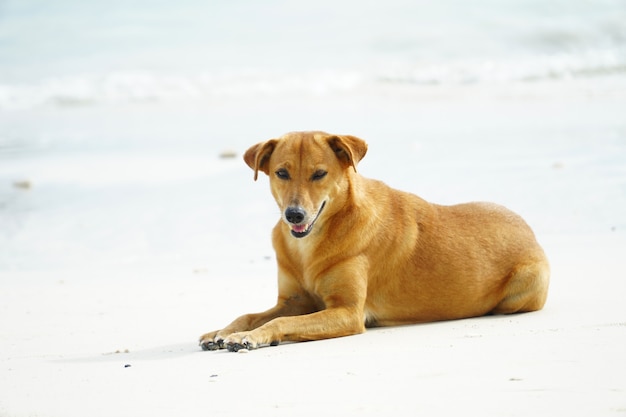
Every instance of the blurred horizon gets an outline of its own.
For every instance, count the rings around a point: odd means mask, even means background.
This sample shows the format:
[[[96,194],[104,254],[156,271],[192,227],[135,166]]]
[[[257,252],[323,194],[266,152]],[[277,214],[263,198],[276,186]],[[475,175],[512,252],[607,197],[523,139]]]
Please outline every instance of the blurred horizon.
[[[552,81],[626,74],[626,4],[620,0],[556,0],[546,1],[524,0],[461,2],[445,0],[439,2],[394,0],[381,4],[359,1],[300,3],[277,0],[262,3],[246,1],[216,3],[193,0],[177,2],[125,2],[117,0],[103,4],[91,1],[65,0],[46,2],[39,0],[4,0],[0,2],[0,109],[29,109],[52,105],[90,105],[102,103],[159,102],[204,98],[239,99],[252,96],[298,94],[317,96],[337,92],[353,92],[374,85],[423,85],[442,86],[493,83]]]

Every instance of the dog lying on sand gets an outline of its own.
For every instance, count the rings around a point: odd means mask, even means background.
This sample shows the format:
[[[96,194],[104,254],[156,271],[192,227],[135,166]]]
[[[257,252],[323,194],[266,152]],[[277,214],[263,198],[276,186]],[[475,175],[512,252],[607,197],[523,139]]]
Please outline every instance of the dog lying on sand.
[[[535,311],[544,307],[549,285],[549,264],[532,231],[522,218],[505,208],[491,203],[470,203],[448,206],[432,204],[414,195],[393,189],[379,181],[365,178],[357,173],[357,164],[366,154],[367,144],[357,137],[316,132],[295,132],[251,146],[244,155],[244,160],[254,171],[255,181],[259,171],[269,175],[271,192],[283,215],[274,228],[272,238],[278,265],[278,298],[275,306],[262,313],[243,315],[221,330],[210,332],[199,338],[203,350],[227,349],[235,351],[288,341],[306,341],[360,334],[369,326],[386,326],[464,318],[492,314],[505,314]]]

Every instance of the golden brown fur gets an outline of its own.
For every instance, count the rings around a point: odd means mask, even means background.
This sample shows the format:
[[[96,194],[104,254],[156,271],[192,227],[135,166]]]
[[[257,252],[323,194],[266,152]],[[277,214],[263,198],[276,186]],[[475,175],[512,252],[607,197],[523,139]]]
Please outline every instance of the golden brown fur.
[[[356,166],[368,150],[365,142],[355,137],[332,135],[322,132],[296,132],[252,146],[243,157],[257,175],[259,170],[270,176],[271,191],[283,215],[273,231],[273,241],[278,263],[278,298],[276,306],[262,313],[241,316],[224,329],[205,334],[199,339],[203,349],[228,348],[235,351],[283,341],[307,341],[362,333],[366,326],[382,326],[463,318],[495,313],[507,314],[541,309],[546,301],[549,279],[549,266],[545,255],[527,224],[517,215],[503,207],[489,203],[472,203],[449,206],[434,205],[414,195],[395,190],[378,181],[364,178],[356,172]]]

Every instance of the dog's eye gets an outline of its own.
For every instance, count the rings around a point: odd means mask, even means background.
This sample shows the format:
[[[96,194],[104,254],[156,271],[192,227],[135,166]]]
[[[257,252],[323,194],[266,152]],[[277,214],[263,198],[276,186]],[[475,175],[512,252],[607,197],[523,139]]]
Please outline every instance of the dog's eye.
[[[275,175],[280,179],[285,180],[289,180],[290,178],[289,172],[286,169],[282,168],[275,172]]]
[[[322,179],[323,178],[327,175],[327,172],[322,170],[318,170],[311,176],[311,180],[313,181],[317,181]]]

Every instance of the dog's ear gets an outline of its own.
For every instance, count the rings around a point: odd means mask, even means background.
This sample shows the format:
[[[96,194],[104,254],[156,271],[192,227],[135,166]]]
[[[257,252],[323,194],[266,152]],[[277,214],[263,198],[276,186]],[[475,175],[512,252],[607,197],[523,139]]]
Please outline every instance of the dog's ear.
[[[357,137],[348,135],[342,135],[340,136],[336,135],[328,138],[328,143],[340,161],[347,166],[352,166],[352,167],[356,173],[356,164],[365,156],[368,148],[366,142]]]
[[[254,145],[247,150],[244,155],[244,160],[248,166],[254,170],[254,180],[256,181],[258,177],[258,171],[260,170],[269,175],[269,160],[271,155],[274,150],[277,140],[273,139],[263,142]]]

